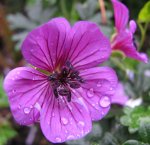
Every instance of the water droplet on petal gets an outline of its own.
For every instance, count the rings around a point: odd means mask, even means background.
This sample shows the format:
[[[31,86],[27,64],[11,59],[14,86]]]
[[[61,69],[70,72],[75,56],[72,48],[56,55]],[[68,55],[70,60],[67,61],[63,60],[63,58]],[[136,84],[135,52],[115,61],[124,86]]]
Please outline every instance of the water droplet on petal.
[[[37,101],[36,104],[33,106],[39,111],[41,111],[41,107],[39,103]]]
[[[24,108],[24,112],[25,114],[29,114],[31,110],[30,108]]]
[[[57,137],[55,138],[56,142],[61,142],[61,138]]]
[[[71,140],[69,139],[74,139],[74,135],[70,135],[66,138],[68,139]]]
[[[101,105],[99,106],[106,107],[110,106],[110,102],[111,104],[110,99],[110,98],[106,96],[105,96],[101,98],[99,104]]]
[[[111,87],[110,90],[111,91],[114,89]]]
[[[20,71],[18,71],[17,73],[19,76],[20,72]]]
[[[13,89],[12,92],[13,94],[17,91]]]
[[[21,109],[21,105],[20,106],[19,104],[18,109]]]
[[[104,114],[103,110],[101,114],[104,115],[105,113]]]
[[[101,87],[102,85],[100,81],[97,83],[97,87]]]
[[[93,88],[89,89],[87,92],[87,96],[89,97],[93,97],[94,95],[94,94],[93,90],[94,92]]]
[[[62,116],[61,120],[64,125],[67,125],[68,123],[68,119],[63,117]]]
[[[53,112],[52,114],[53,118],[55,115]]]
[[[83,127],[85,126],[85,123],[83,121],[79,121],[78,124],[78,126]]]

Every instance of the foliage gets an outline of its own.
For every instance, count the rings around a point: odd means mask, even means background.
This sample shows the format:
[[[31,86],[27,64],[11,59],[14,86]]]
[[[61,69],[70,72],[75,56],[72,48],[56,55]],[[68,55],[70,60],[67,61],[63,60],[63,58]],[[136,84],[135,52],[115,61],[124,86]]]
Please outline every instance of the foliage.
[[[0,77],[0,108],[3,107],[7,107],[8,105],[8,100],[6,95],[3,89],[3,79],[4,78]]]
[[[10,139],[16,136],[17,134],[17,132],[11,127],[9,123],[5,121],[1,122],[1,119],[0,122],[0,145],[5,145],[9,139]]]
[[[138,16],[139,21],[144,22],[150,22],[150,1],[148,1],[141,10],[139,14],[139,18]]]

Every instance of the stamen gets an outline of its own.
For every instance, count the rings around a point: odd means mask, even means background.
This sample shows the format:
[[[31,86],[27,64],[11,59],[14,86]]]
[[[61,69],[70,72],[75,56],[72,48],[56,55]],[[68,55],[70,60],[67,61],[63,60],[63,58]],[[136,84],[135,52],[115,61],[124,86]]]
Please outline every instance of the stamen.
[[[81,87],[81,85],[77,82],[69,82],[71,88],[72,88],[76,89]]]
[[[50,81],[53,88],[53,91],[56,98],[59,98],[59,96],[66,96],[68,102],[72,101],[71,100],[71,88],[73,89],[77,89],[81,87],[81,83],[85,82],[84,81],[79,75],[79,72],[74,69],[72,65],[68,60],[65,65],[62,69],[60,73],[56,72],[55,72],[48,77],[49,82]]]

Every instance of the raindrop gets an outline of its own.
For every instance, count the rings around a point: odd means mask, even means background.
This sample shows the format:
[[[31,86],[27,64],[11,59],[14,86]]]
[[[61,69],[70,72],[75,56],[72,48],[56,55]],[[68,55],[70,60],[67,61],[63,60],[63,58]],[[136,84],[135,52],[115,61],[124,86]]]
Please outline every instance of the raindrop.
[[[12,93],[15,93],[16,91],[17,90],[12,90]]]
[[[110,90],[111,91],[114,89],[111,87]]]
[[[39,111],[41,111],[41,107],[39,103],[37,101],[36,104],[33,106]]]
[[[53,112],[52,114],[53,118],[55,115]]]
[[[17,73],[19,76],[20,72],[20,71],[18,71]]]
[[[92,87],[91,90],[90,88],[87,92],[88,97],[93,97],[94,96],[94,92],[92,91],[94,91]]]
[[[63,117],[62,116],[61,120],[64,125],[67,125],[68,123],[68,119]]]
[[[74,139],[74,135],[70,135],[66,138],[69,139]]]
[[[12,79],[13,80],[15,80],[14,76]]]
[[[102,107],[106,107],[110,106],[110,102],[111,104],[109,97],[105,96],[101,98],[99,103]]]
[[[79,121],[78,124],[78,126],[83,127],[85,126],[85,123],[83,121]]]
[[[105,113],[104,114],[103,110],[101,114],[104,115]]]
[[[19,104],[18,109],[21,109],[21,105],[20,106]]]
[[[97,84],[97,87],[101,87],[102,85],[100,80]]]
[[[61,138],[57,137],[55,138],[56,142],[61,142]]]
[[[29,50],[32,52],[35,50],[33,49]]]
[[[31,110],[30,108],[24,108],[24,112],[25,114],[29,114]]]

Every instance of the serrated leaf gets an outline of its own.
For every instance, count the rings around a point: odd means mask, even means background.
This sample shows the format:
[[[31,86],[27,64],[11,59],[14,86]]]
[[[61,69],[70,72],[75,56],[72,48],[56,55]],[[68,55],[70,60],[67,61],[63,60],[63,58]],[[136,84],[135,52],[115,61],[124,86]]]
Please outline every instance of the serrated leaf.
[[[114,136],[113,134],[106,132],[104,138],[102,140],[101,144],[104,145],[118,145],[119,144],[117,140]]]
[[[148,108],[142,107],[144,106],[138,106],[140,107],[130,108],[131,111],[124,111],[125,115],[121,117],[120,122],[121,120],[122,125],[127,126],[128,126],[129,132],[132,133],[136,132],[139,128],[141,123],[150,123],[150,107]]]
[[[148,1],[141,10],[139,14],[138,18],[140,22],[150,22],[150,1]]]
[[[136,140],[129,140],[125,142],[123,145],[146,145],[147,144],[142,143]],[[147,145],[148,145],[148,144]]]
[[[139,134],[143,142],[148,143],[150,143],[150,123],[141,122],[143,123],[140,124],[139,133]]]

